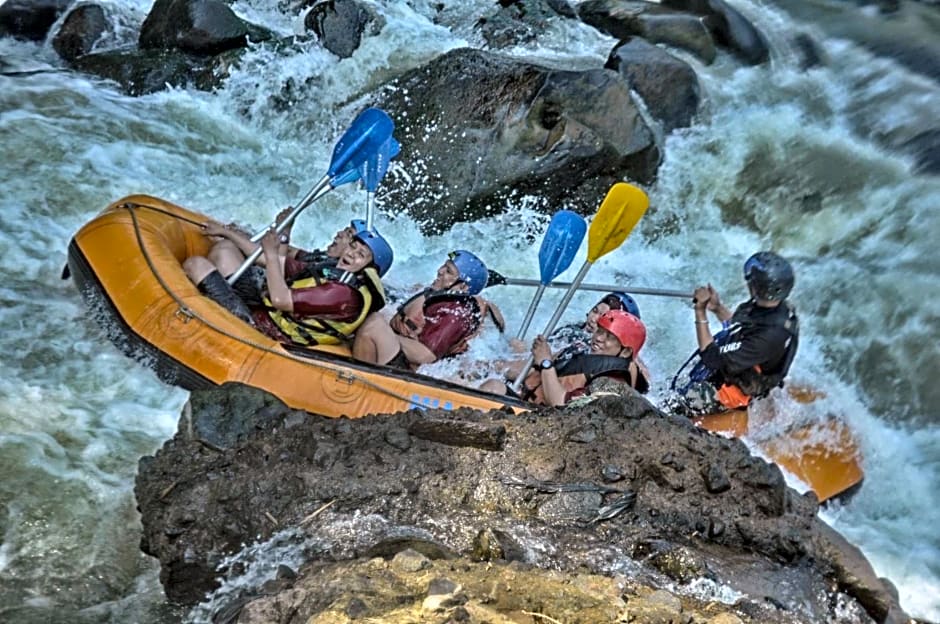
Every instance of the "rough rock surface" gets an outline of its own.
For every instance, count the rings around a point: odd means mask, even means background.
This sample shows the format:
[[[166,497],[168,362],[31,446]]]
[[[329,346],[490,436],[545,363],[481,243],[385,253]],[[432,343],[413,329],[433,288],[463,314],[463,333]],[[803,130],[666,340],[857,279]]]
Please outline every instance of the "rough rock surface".
[[[387,201],[408,211],[430,229],[441,230],[458,221],[465,221],[502,211],[507,200],[529,194],[541,199],[546,210],[567,207],[587,214],[596,211],[599,199],[613,183],[626,178],[643,182],[650,181],[659,163],[659,150],[652,134],[632,98],[627,81],[611,70],[563,71],[473,49],[457,49],[392,82],[376,102],[396,120],[396,134],[403,149],[397,160],[408,174],[383,181]]]
[[[322,0],[314,5],[304,18],[305,27],[315,33],[324,47],[341,58],[350,58],[360,44],[363,34],[368,30],[368,34],[375,35],[381,30],[383,24],[373,9],[355,0]]]
[[[328,563],[392,557],[410,548],[430,559],[466,558],[611,577],[625,576],[653,587],[682,586],[697,581],[729,586],[756,600],[742,621],[835,622],[904,621],[895,597],[860,555],[817,519],[815,497],[800,496],[786,486],[778,468],[750,455],[742,443],[703,432],[685,421],[661,414],[638,395],[602,398],[577,407],[515,415],[502,411],[417,411],[355,419],[329,419],[289,410],[259,391],[236,387],[194,394],[191,412],[185,415],[178,434],[153,457],[142,459],[135,489],[143,521],[142,549],[161,561],[161,579],[170,600],[188,604],[200,602],[224,577],[242,572],[241,564],[218,565],[248,544],[294,533],[305,543],[297,547],[312,574],[320,575]],[[302,597],[286,585],[276,600],[308,601],[299,622],[334,607],[337,599]],[[387,609],[368,598],[372,581],[364,580],[354,612]],[[424,589],[404,594],[402,605],[430,597]],[[768,603],[786,612],[788,619],[760,615]],[[339,583],[330,575],[313,583]]]
[[[46,37],[51,26],[65,11],[70,4],[70,0],[7,0],[0,3],[0,36],[9,35],[22,39],[36,41],[43,41]]]
[[[59,56],[67,61],[71,61],[91,51],[94,44],[107,30],[108,24],[104,9],[96,4],[86,4],[77,7],[68,14],[53,40],[53,46]]]

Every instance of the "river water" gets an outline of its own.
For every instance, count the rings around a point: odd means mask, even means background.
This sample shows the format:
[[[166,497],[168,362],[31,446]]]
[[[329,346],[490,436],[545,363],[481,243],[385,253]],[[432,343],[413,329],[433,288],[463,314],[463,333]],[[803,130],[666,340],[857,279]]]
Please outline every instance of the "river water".
[[[119,354],[89,317],[72,283],[59,279],[71,235],[107,203],[130,193],[150,193],[225,220],[259,226],[303,194],[325,172],[333,142],[361,106],[362,96],[384,80],[454,47],[483,45],[471,24],[493,5],[482,0],[448,4],[441,24],[434,24],[432,2],[376,3],[387,24],[349,59],[340,60],[313,44],[300,44],[285,57],[260,48],[248,52],[245,68],[214,95],[179,88],[140,98],[122,97],[111,85],[66,71],[49,46],[0,39],[0,275],[0,357],[4,362],[0,388],[0,620],[14,622],[173,622],[182,616],[164,602],[156,563],[138,552],[140,526],[132,490],[138,457],[154,452],[173,432],[187,392],[162,384],[151,371]],[[940,115],[940,85],[888,58],[874,56],[847,38],[850,24],[863,31],[873,12],[865,7],[806,4],[798,17],[763,3],[734,3],[768,33],[775,46],[772,63],[744,69],[724,54],[709,68],[696,63],[706,96],[700,123],[666,138],[666,157],[657,184],[649,189],[651,209],[623,247],[595,264],[588,281],[683,289],[711,280],[730,303],[744,298],[740,264],[754,250],[771,247],[792,259],[799,275],[793,297],[801,312],[803,337],[792,380],[826,390],[813,409],[844,414],[861,440],[867,482],[851,503],[824,511],[822,517],[862,549],[879,573],[897,584],[903,605],[912,615],[940,621],[940,392],[932,376],[940,369],[938,275],[940,179],[915,173],[914,159],[896,149],[903,139],[933,127]],[[424,237],[413,221],[390,205],[377,222],[396,247],[397,261],[387,279],[399,287],[430,278],[443,252],[472,242],[496,270],[520,277],[537,277],[537,243],[521,235],[546,223],[522,202],[499,218],[458,226],[440,236]],[[650,334],[644,355],[662,396],[664,383],[693,347],[694,329],[688,304],[676,299],[637,296]],[[579,68],[602,64],[614,41],[575,23],[558,21],[515,55]],[[319,242],[365,207],[363,192],[343,186],[301,216],[296,233]],[[105,5],[116,26],[105,45],[129,44],[151,5],[145,0],[116,0]],[[260,1],[232,5],[239,14],[286,35],[300,30],[299,21]],[[801,30],[819,41],[828,65],[802,72],[788,36]],[[517,327],[532,291],[499,287],[489,292]],[[506,348],[489,334],[474,347],[473,356],[494,357]],[[308,85],[286,108],[279,94],[286,81]],[[533,326],[545,324],[558,293],[548,297]],[[596,296],[578,294],[572,311],[588,309]],[[924,37],[921,20],[908,36]]]

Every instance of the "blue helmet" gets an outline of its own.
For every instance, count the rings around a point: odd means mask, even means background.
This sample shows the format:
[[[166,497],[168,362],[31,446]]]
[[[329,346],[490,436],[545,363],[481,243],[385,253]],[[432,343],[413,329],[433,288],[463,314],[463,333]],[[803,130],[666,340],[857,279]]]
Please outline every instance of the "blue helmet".
[[[458,280],[468,285],[468,294],[475,295],[482,291],[487,284],[489,277],[488,270],[484,262],[471,252],[464,250],[457,250],[448,254],[448,259],[452,261],[457,268],[459,276]]]
[[[373,255],[373,263],[376,267],[380,277],[384,276],[393,263],[394,255],[392,248],[383,236],[374,230],[363,230],[356,233],[353,238],[363,243],[370,249]],[[353,223],[355,228],[355,220]]]
[[[367,229],[366,225],[366,221],[361,219],[353,219],[350,223],[350,227],[352,227],[355,233],[355,234],[359,234]]]
[[[632,296],[623,292],[611,292],[604,296],[601,302],[606,304],[612,309],[626,311],[637,318],[641,318],[638,305]]]
[[[749,257],[744,266],[744,279],[752,289],[753,295],[759,299],[775,301],[780,301],[786,298],[794,286],[795,278],[792,267],[784,258],[770,251],[761,251]]]

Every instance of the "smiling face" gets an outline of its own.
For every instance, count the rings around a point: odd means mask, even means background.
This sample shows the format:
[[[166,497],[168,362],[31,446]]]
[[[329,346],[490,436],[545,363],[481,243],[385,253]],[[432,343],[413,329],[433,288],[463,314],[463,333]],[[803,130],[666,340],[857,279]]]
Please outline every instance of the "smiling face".
[[[609,311],[610,307],[606,303],[600,302],[593,307],[587,314],[584,329],[589,332],[594,333],[597,328],[597,319],[605,313]]]
[[[348,226],[336,232],[333,239],[326,249],[326,255],[332,258],[339,259],[347,249],[355,233],[352,226]]]
[[[618,356],[625,355],[633,351],[629,348],[624,348],[617,337],[609,331],[601,327],[597,327],[592,335],[591,342],[591,354],[596,355]]]
[[[369,247],[360,241],[354,239],[349,244],[337,263],[337,268],[341,270],[352,272],[357,272],[367,267],[373,263],[373,254]]]
[[[459,270],[453,261],[447,260],[438,270],[435,280],[431,284],[431,290],[444,290],[463,291],[467,290],[467,286],[464,282],[457,283],[460,277]]]

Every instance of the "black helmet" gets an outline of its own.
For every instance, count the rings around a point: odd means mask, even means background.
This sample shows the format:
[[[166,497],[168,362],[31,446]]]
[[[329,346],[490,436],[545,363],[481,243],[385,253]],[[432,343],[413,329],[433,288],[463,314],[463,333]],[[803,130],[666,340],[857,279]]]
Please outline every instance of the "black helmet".
[[[785,299],[793,288],[795,279],[792,267],[784,258],[770,251],[761,251],[751,256],[744,265],[744,277],[754,296],[759,299],[778,301]]]

